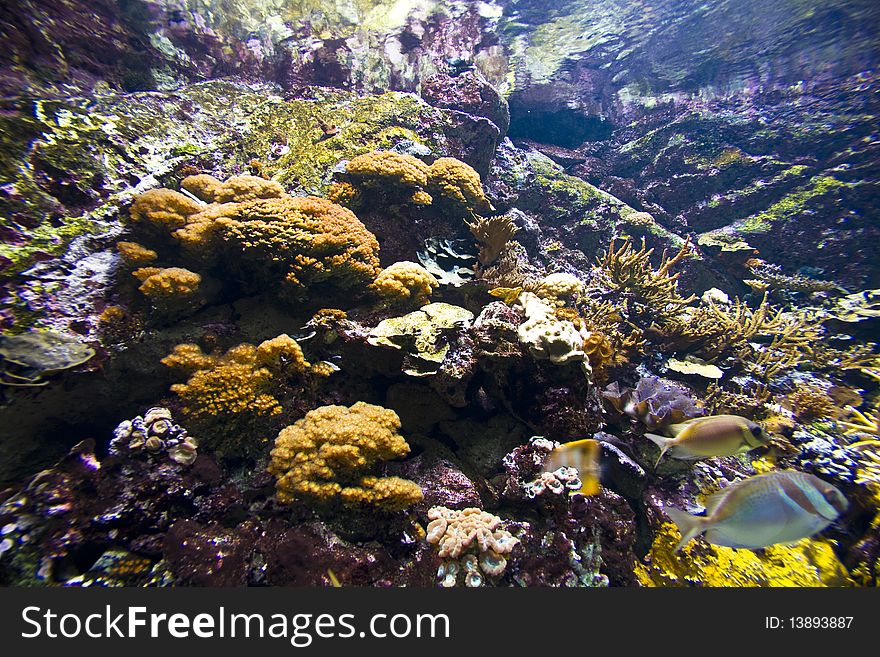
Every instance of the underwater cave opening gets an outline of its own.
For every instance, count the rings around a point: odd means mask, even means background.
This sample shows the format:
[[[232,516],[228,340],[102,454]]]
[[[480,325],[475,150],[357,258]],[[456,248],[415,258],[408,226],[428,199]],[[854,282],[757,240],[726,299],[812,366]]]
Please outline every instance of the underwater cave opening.
[[[525,107],[512,100],[510,104],[511,121],[508,135],[513,141],[526,140],[553,145],[568,149],[576,149],[586,142],[603,141],[610,138],[614,127],[605,117],[593,115],[585,115],[582,111],[568,108],[547,110],[542,110]]]

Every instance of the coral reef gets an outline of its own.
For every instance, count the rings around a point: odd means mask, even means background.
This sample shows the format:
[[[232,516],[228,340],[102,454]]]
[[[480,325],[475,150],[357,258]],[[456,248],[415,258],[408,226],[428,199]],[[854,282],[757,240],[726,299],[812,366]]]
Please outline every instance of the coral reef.
[[[14,4],[0,61],[0,450],[0,584],[66,586],[431,586],[628,586],[877,585],[880,568],[880,363],[876,202],[878,177],[876,36],[880,20],[876,2],[712,3],[684,12],[680,3],[514,2],[288,2],[50,0]],[[671,507],[699,514],[713,492],[752,477],[786,470],[816,477],[845,496],[847,511],[807,542],[734,551],[699,540],[674,555],[677,532],[666,520]],[[737,415],[761,426],[763,439],[750,451],[689,461],[657,458],[648,432],[675,434],[674,425],[702,415]]]
[[[318,363],[314,367],[306,361],[298,342],[284,334],[255,346],[245,343],[232,348],[222,354],[205,354],[197,344],[178,344],[172,353],[161,360],[164,365],[189,377],[185,383],[174,384],[170,389],[179,397],[183,412],[203,437],[204,446],[223,458],[251,455],[268,442],[267,433],[272,430],[271,418],[282,413],[281,403],[277,397],[290,380],[308,371],[320,376],[329,374]]]
[[[401,457],[409,453],[409,445],[397,432],[401,423],[396,413],[388,409],[358,401],[350,407],[324,406],[309,412],[305,417],[281,431],[275,441],[268,470],[275,476],[278,501],[285,504],[301,501],[316,505],[367,506],[387,511],[403,510],[422,499],[422,492],[416,483],[397,477],[379,477],[369,474],[378,462]]]
[[[789,587],[849,586],[853,584],[844,567],[837,558],[831,545],[827,541],[806,539],[792,546],[772,546],[759,553],[716,546],[686,546],[679,555],[672,553],[679,537],[674,525],[666,523],[658,531],[645,565],[636,565],[636,574],[642,586],[664,586]]]
[[[507,566],[507,556],[520,542],[507,531],[499,528],[502,519],[473,506],[460,510],[455,510],[444,507],[432,507],[428,512],[429,523],[426,529],[426,542],[437,546],[439,556],[445,560],[438,573],[441,587],[454,587],[462,579],[466,587],[482,587],[487,580],[493,581],[504,573]]]
[[[407,306],[405,305],[422,306],[428,304],[431,294],[439,285],[437,279],[423,267],[419,264],[407,261],[401,261],[393,264],[382,270],[376,278],[372,286],[376,293],[382,300],[390,305]]]

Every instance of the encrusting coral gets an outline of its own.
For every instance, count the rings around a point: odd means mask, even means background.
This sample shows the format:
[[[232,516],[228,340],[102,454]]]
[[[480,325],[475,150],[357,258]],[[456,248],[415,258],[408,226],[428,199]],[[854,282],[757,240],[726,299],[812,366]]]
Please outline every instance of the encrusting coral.
[[[279,433],[272,451],[268,471],[276,477],[276,489],[279,502],[289,504],[297,500],[320,506],[336,503],[350,507],[370,507],[387,511],[401,510],[422,499],[421,487],[411,481],[397,477],[380,477],[370,474],[379,462],[408,455],[410,447],[399,434],[400,420],[395,411],[359,401],[350,407],[331,405],[309,411],[306,416]]]
[[[464,584],[469,587],[478,587],[483,585],[487,576],[496,578],[502,575],[507,565],[506,555],[520,542],[507,531],[499,528],[502,518],[474,507],[456,510],[440,506],[431,508],[428,512],[429,523],[426,529],[426,542],[438,546],[438,555],[445,560],[439,572],[441,586],[447,587],[456,586],[459,573],[464,572]]]
[[[410,305],[422,306],[428,303],[432,293],[439,285],[437,279],[419,264],[407,261],[402,261],[393,264],[381,271],[371,286],[377,295],[390,305]]]
[[[680,537],[673,523],[664,523],[658,530],[645,564],[636,564],[636,577],[643,586],[678,587],[695,586],[746,587],[825,587],[853,586],[846,570],[837,558],[830,543],[820,539],[805,539],[792,546],[773,545],[758,552],[712,545],[694,544],[685,546],[679,555],[673,552]]]

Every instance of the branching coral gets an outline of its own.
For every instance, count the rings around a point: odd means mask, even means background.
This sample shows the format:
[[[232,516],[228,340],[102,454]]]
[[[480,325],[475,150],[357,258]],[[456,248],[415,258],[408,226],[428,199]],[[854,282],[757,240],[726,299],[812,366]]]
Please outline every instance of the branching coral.
[[[436,198],[441,198],[469,212],[480,214],[491,212],[492,208],[483,191],[480,177],[476,170],[460,160],[448,157],[438,158],[428,169],[427,190]]]
[[[734,356],[748,371],[767,379],[799,364],[812,351],[812,344],[819,338],[819,327],[803,317],[771,308],[765,293],[759,305],[754,310],[738,298],[732,304],[706,303],[696,308],[687,308],[676,316],[668,316],[650,328],[653,333],[659,335],[661,343],[668,348],[686,350],[711,362],[725,355]]]
[[[479,261],[484,266],[494,263],[504,250],[510,239],[516,234],[519,229],[507,215],[496,215],[488,217],[475,217],[474,221],[467,224],[479,245]]]
[[[419,501],[422,496],[421,489],[413,482],[396,477],[377,477],[369,474],[378,462],[401,457],[409,453],[409,446],[399,434],[400,421],[395,411],[358,401],[350,407],[331,405],[312,410],[294,424],[283,429],[276,439],[268,471],[275,476],[278,500],[286,505],[298,500],[321,506],[337,503],[352,507],[367,506],[389,511],[401,510]]]
[[[759,552],[710,545],[706,546],[693,544],[685,546],[680,554],[673,554],[679,535],[672,523],[665,523],[658,529],[646,564],[636,565],[636,575],[642,586],[661,587],[705,586],[734,587],[772,587],[781,586],[800,587],[849,586],[853,584],[845,568],[838,560],[830,543],[820,539],[805,539],[792,546],[773,545]]]
[[[376,293],[386,302],[391,305],[414,305],[421,306],[427,304],[432,293],[439,285],[437,279],[419,264],[407,261],[401,261],[393,264],[380,272],[372,286]]]
[[[727,414],[738,415],[752,419],[758,418],[768,413],[767,404],[771,398],[771,394],[765,385],[759,385],[740,392],[733,392],[726,390],[716,382],[708,386],[703,402],[708,412],[713,415]]]
[[[646,249],[644,242],[639,250],[634,250],[631,239],[625,239],[618,249],[612,243],[604,257],[598,258],[595,270],[596,277],[611,289],[631,295],[639,307],[635,309],[637,315],[644,315],[662,318],[672,315],[675,311],[693,301],[696,297],[682,297],[678,291],[678,283],[679,273],[670,274],[670,270],[690,253],[690,242],[686,241],[676,255],[670,257],[664,250],[659,268],[654,270],[649,259],[654,249]]]
[[[439,556],[446,560],[441,567],[439,575],[442,586],[449,587],[456,585],[460,571],[465,573],[464,582],[467,587],[482,587],[486,577],[498,578],[504,571],[507,564],[506,556],[520,541],[508,532],[498,528],[502,521],[499,517],[473,507],[460,510],[455,510],[444,507],[432,507],[428,512],[429,523],[427,527],[426,542],[438,546]]]

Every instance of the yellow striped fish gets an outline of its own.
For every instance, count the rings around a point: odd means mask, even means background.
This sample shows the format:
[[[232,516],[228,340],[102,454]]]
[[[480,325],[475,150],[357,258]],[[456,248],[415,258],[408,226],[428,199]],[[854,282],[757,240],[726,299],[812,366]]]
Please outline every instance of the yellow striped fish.
[[[552,472],[562,467],[570,467],[577,470],[582,483],[581,495],[590,496],[598,494],[600,490],[600,463],[601,447],[599,441],[592,439],[584,439],[563,444],[551,452],[547,459],[543,468],[543,472]]]

